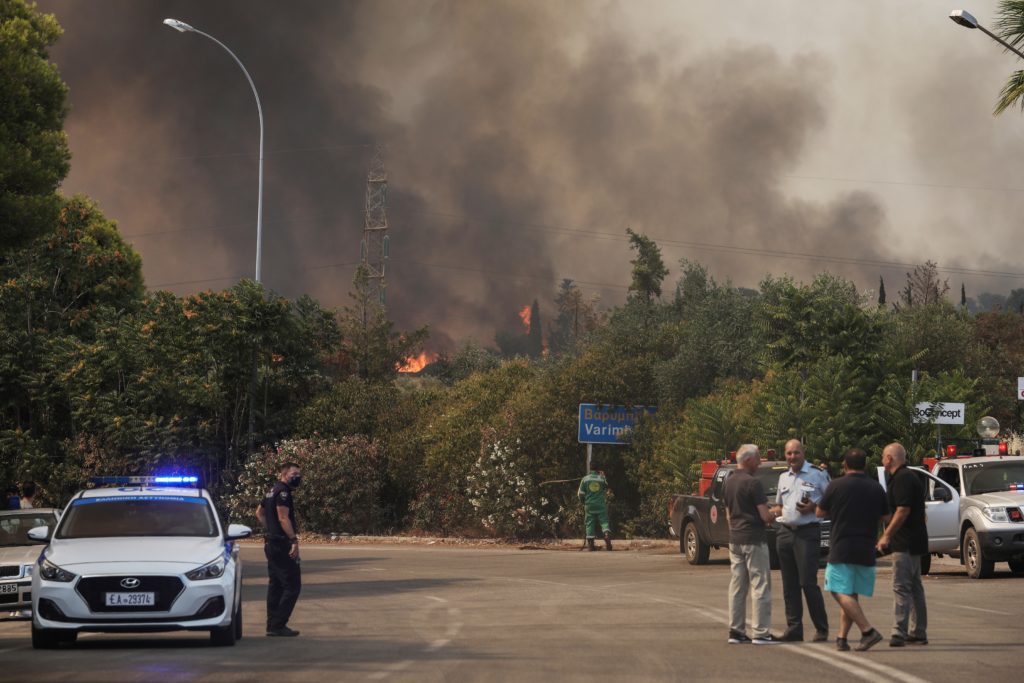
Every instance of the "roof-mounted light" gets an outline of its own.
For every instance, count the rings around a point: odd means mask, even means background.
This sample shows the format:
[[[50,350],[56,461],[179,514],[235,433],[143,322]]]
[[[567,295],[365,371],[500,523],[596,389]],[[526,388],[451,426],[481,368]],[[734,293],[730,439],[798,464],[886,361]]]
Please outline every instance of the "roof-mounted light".
[[[88,480],[93,486],[130,485],[152,485],[175,486],[199,486],[199,477],[195,475],[157,475],[155,476],[109,476],[93,477]]]

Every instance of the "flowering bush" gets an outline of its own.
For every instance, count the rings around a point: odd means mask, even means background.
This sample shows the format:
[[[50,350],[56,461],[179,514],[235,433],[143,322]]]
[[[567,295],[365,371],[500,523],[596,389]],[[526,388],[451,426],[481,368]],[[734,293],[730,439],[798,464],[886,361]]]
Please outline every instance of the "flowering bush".
[[[561,510],[549,511],[554,505],[540,493],[517,458],[518,438],[514,446],[497,439],[485,439],[485,444],[467,479],[466,493],[480,523],[493,536],[521,538],[542,532],[554,533],[560,520]]]
[[[303,483],[294,496],[299,529],[324,533],[334,532],[365,533],[378,531],[382,517],[380,497],[386,465],[379,446],[362,436],[349,436],[338,439],[322,439],[318,438],[284,441],[275,448],[266,448],[250,457],[240,475],[234,493],[227,498],[227,507],[232,521],[255,523],[255,509],[277,478],[280,464],[290,461],[297,463],[303,470]]]

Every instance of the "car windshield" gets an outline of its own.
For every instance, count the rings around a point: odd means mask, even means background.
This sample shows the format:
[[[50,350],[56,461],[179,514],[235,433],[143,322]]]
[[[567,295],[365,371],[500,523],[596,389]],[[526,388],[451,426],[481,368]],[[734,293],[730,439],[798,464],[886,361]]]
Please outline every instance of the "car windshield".
[[[773,500],[777,493],[779,477],[782,473],[786,471],[787,467],[783,466],[775,466],[762,464],[756,471],[755,476],[761,483],[765,493],[769,500]]]
[[[0,515],[0,547],[11,547],[32,545],[45,543],[45,541],[35,541],[27,538],[27,532],[34,527],[45,526],[51,527],[55,526],[57,519],[53,513],[31,512]]]
[[[993,492],[1015,490],[1024,491],[1024,460],[1016,461],[1008,461],[1003,460],[977,463],[968,463],[963,466],[965,488],[969,495],[975,495]]]
[[[212,537],[217,535],[217,527],[211,507],[205,499],[200,497],[137,495],[79,498],[72,502],[61,523],[55,538],[65,539],[111,537],[164,536]]]

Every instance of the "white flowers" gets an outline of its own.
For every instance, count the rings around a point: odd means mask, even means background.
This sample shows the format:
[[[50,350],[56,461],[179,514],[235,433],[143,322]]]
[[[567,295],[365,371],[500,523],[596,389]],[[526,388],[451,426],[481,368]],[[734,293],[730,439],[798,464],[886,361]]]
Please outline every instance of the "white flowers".
[[[480,516],[480,523],[495,535],[519,536],[543,526],[550,527],[558,522],[558,516],[543,513],[541,508],[549,504],[548,498],[539,497],[527,473],[523,472],[516,460],[518,448],[512,448],[499,441],[489,445],[474,464],[472,473],[468,475],[466,492],[470,503]],[[518,439],[515,446],[521,445]]]

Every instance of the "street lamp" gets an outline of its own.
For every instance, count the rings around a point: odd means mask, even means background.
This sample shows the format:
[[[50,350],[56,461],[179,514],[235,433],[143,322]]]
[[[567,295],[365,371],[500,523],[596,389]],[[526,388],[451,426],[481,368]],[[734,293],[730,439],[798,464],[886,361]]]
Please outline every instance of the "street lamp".
[[[260,131],[259,154],[259,166],[257,228],[255,279],[256,284],[261,282],[262,226],[263,178],[264,136],[264,127],[262,109],[260,99],[253,81],[245,67],[239,59],[226,45],[216,38],[177,19],[167,18],[162,23],[180,32],[193,32],[208,38],[226,51],[236,62],[244,74],[253,92],[256,102],[259,118]]]
[[[257,230],[256,251],[255,282],[260,285],[261,279],[262,225],[263,171],[264,141],[264,127],[262,109],[260,99],[252,78],[241,61],[226,45],[216,38],[177,19],[167,18],[162,23],[180,32],[193,32],[208,38],[226,51],[235,61],[241,69],[247,80],[253,92],[256,102],[259,118],[260,131],[259,154]],[[250,379],[250,405],[248,425],[248,452],[252,453],[254,449],[256,391],[258,376],[258,356],[257,349],[254,345],[252,352],[252,371]]]
[[[994,34],[979,23],[975,17],[965,10],[958,9],[951,12],[949,18],[959,25],[971,29],[978,29],[1008,50],[1013,52],[1024,60],[1024,53],[1012,46],[1001,38]]]

